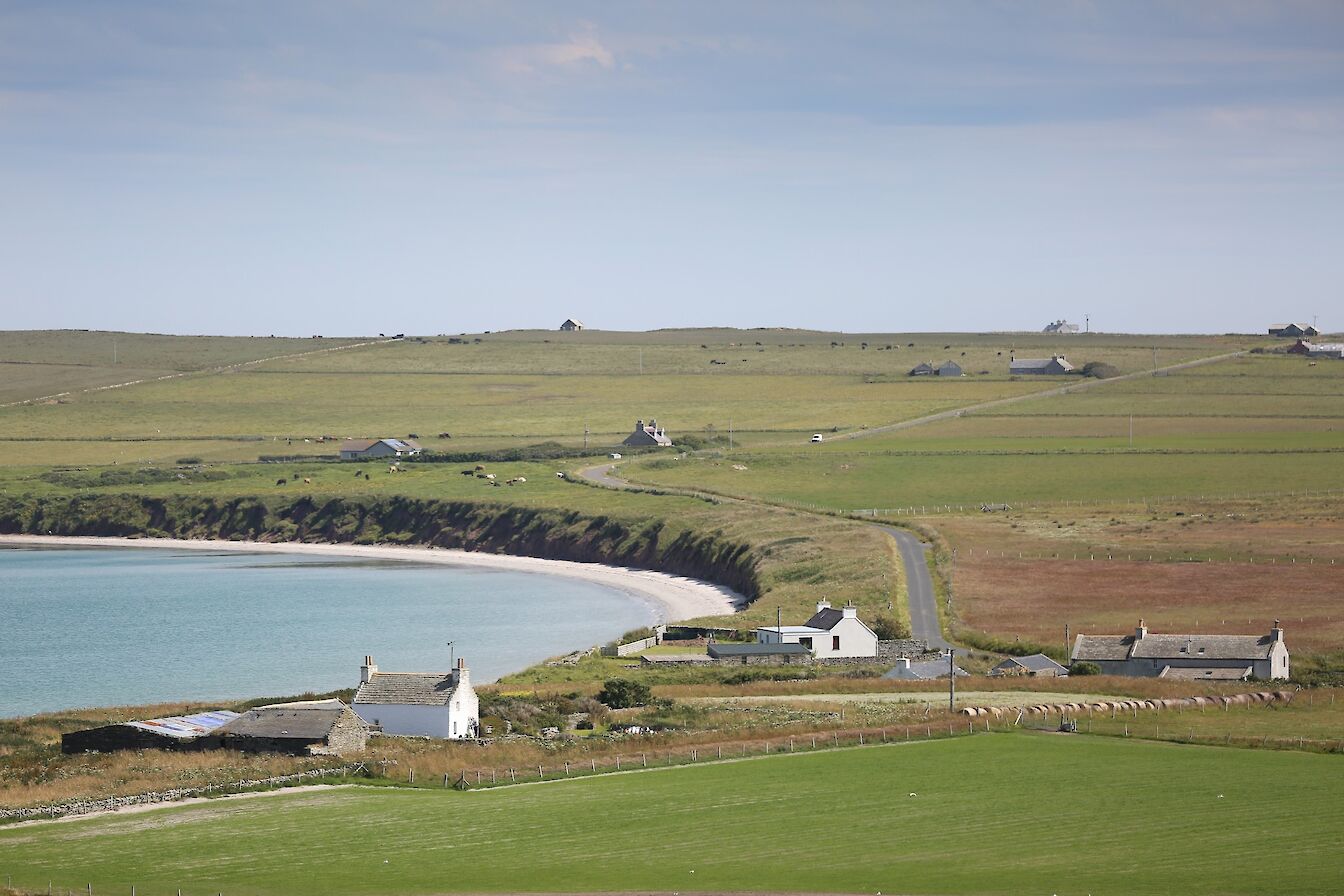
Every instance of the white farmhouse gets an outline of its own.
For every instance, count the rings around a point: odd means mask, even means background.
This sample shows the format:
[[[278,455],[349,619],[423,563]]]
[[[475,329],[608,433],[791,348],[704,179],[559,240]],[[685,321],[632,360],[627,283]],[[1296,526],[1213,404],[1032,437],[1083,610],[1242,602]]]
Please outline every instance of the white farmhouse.
[[[380,672],[370,656],[366,656],[361,671],[361,683],[351,706],[365,722],[380,727],[385,734],[421,736],[450,739],[476,738],[479,728],[479,701],[471,685],[465,661],[459,658],[455,669],[448,673],[398,673]]]
[[[851,605],[838,609],[832,608],[828,601],[823,600],[817,603],[817,611],[804,625],[763,627],[756,629],[757,642],[763,644],[780,644],[797,643],[811,651],[815,658],[865,658],[876,657],[878,653],[878,636],[857,617],[857,608]]]

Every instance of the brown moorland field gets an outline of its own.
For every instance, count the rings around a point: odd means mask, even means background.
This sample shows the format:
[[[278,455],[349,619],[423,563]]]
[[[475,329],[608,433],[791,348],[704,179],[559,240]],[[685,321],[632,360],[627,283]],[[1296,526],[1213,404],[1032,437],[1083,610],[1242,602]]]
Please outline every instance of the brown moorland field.
[[[1285,499],[1265,504],[1246,501],[1185,503],[1180,506],[1071,515],[1069,508],[1021,513],[951,516],[929,521],[948,541],[955,612],[968,627],[1004,638],[1061,645],[1066,622],[1073,632],[1126,632],[1142,616],[1155,632],[1259,633],[1276,617],[1284,621],[1292,648],[1309,653],[1337,652],[1344,639],[1344,520],[1331,497]]]

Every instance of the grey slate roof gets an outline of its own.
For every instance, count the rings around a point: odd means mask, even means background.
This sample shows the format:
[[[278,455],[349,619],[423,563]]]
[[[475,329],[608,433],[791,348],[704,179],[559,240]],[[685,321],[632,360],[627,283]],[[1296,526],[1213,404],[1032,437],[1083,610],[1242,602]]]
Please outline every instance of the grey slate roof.
[[[1100,636],[1080,635],[1076,638],[1072,656],[1076,660],[1108,660],[1123,661],[1131,658],[1154,659],[1173,659],[1264,660],[1269,658],[1273,640],[1269,635],[1198,635],[1150,634],[1139,640],[1133,634],[1122,636],[1106,635]]]
[[[1036,359],[1013,359],[1010,363],[1010,372],[1049,369],[1056,366],[1063,371],[1070,371],[1074,369],[1072,365],[1063,358]]]
[[[448,705],[455,689],[451,675],[444,673],[402,673],[374,672],[367,683],[361,684],[353,700],[353,704],[410,705]]]
[[[1036,673],[1044,671],[1053,671],[1057,672],[1068,671],[1065,667],[1044,654],[1035,654],[1026,656],[1008,658],[994,668],[1000,668],[1015,665],[1019,666],[1030,672]]]
[[[223,736],[269,738],[287,738],[315,741],[325,739],[339,720],[347,713],[354,715],[351,709],[341,704],[332,705],[323,703],[306,705],[301,704],[268,706],[249,710],[233,721],[216,729],[215,734]]]
[[[825,608],[816,612],[805,624],[808,627],[829,631],[844,618],[842,610],[835,608]]]
[[[787,655],[810,656],[810,651],[802,645],[797,643],[768,644],[754,643],[735,644],[723,643],[712,643],[706,646],[708,655],[715,658],[728,657]]]

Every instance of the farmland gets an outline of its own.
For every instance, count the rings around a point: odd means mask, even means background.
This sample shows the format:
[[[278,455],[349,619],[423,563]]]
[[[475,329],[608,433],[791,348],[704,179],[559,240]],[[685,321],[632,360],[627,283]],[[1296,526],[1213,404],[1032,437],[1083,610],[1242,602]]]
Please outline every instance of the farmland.
[[[1047,355],[1068,348],[1129,371],[1233,351],[1253,343],[1238,337],[1091,336],[1070,344],[1038,334],[840,334],[790,330],[684,330],[647,333],[526,332],[409,339],[312,354],[339,341],[134,336],[126,334],[8,334],[0,339],[0,360],[22,370],[12,389],[16,399],[179,371],[197,372],[269,358],[211,375],[195,375],[115,390],[72,394],[42,405],[0,409],[0,434],[14,447],[10,464],[160,462],[187,455],[220,462],[255,460],[260,454],[327,453],[311,441],[317,437],[422,434],[429,449],[480,449],[552,440],[583,445],[585,427],[594,446],[618,443],[640,417],[657,416],[677,435],[734,436],[735,445],[795,444],[813,431],[850,432],[1000,398],[1028,395],[1059,384],[1007,378],[1006,359],[1014,351]],[[958,358],[972,375],[952,380],[907,378],[910,366],[935,355]],[[114,335],[121,366],[135,365],[137,375],[108,366]],[[74,372],[27,368],[37,363],[75,365]]]
[[[467,793],[349,789],[226,802],[0,831],[0,867],[18,886],[129,889],[148,894],[188,891],[275,893],[387,893],[676,890],[955,893],[1052,892],[1139,893],[1335,892],[1344,884],[1335,854],[1340,822],[1333,808],[1344,795],[1334,756],[1164,745],[1121,740],[1004,734],[935,742],[750,760]],[[800,851],[798,838],[780,839],[780,814],[807,805],[806,862],[786,861]],[[1049,816],[1050,837],[1034,825],[1002,823],[1005,818],[1032,818]],[[1041,794],[1061,793],[1043,809]]]

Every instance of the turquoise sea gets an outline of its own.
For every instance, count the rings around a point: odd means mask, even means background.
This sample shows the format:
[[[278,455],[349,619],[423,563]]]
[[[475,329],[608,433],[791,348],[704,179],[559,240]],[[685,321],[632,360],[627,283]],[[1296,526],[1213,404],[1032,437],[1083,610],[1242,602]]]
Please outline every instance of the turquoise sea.
[[[188,699],[212,700],[318,692],[357,685],[361,660],[368,653],[386,671],[438,671],[450,668],[450,651],[466,658],[475,682],[486,682],[547,657],[604,642],[654,620],[653,608],[622,592],[599,585],[536,574],[406,562],[154,548],[0,548],[0,716],[24,715],[40,711]]]

